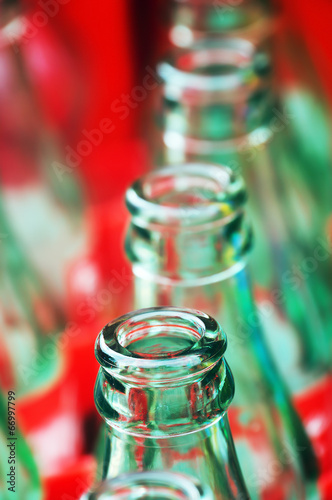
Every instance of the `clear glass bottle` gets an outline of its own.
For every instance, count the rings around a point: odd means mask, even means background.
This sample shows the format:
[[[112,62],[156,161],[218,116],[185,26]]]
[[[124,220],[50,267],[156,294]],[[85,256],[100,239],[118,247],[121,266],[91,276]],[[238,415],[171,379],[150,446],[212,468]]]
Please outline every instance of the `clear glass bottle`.
[[[160,471],[153,471],[151,472],[143,472],[124,474],[108,481],[103,482],[92,492],[82,496],[80,500],[105,500],[109,499],[126,500],[213,500],[213,496],[207,487],[203,488],[196,480],[190,479],[182,474]]]
[[[73,127],[77,113],[75,105],[66,110],[64,118],[60,109],[56,120],[49,108],[60,108],[61,98],[57,101],[56,96],[45,92],[45,81],[49,81],[51,64],[46,60],[42,42],[52,44],[53,53],[63,61],[63,72],[68,66],[55,38],[45,36],[41,42],[39,38],[40,32],[53,33],[49,26],[41,30],[29,30],[33,26],[29,19],[30,12],[24,14],[20,0],[2,1],[0,8],[0,66],[2,73],[0,85],[0,243],[1,247],[0,270],[4,281],[1,290],[1,341],[3,348],[3,367],[0,371],[0,379],[9,381],[9,387],[15,389],[20,397],[37,389],[43,389],[60,376],[64,363],[64,349],[58,349],[58,334],[62,333],[66,322],[65,313],[67,302],[67,276],[70,265],[83,251],[85,240],[83,214],[83,199],[76,172],[61,163],[61,146],[65,121]],[[62,78],[66,83],[70,80],[67,75]],[[61,86],[58,80],[55,85]]]
[[[184,474],[210,489],[214,499],[249,499],[237,459],[227,417],[227,410],[234,394],[234,382],[229,368],[223,356],[226,349],[226,336],[214,319],[202,312],[169,307],[144,309],[127,314],[106,325],[98,337],[96,344],[96,357],[101,366],[96,382],[95,399],[97,409],[106,422],[107,434],[102,479],[111,478],[127,472],[165,471]]]
[[[61,309],[55,302],[44,281],[34,267],[16,239],[5,213],[2,200],[2,193],[0,189],[0,226],[1,242],[0,273],[2,277],[2,285],[0,291],[1,358],[0,379],[1,385],[8,390],[15,390],[18,397],[43,389],[54,383],[63,370],[64,361],[63,350],[58,348],[57,337],[64,329],[66,321]]]
[[[289,144],[288,158],[284,160],[285,169],[282,176],[288,184],[288,189],[294,189],[293,196],[295,200],[299,197],[303,200],[298,206],[306,205],[306,211],[310,208],[322,218],[324,235],[331,234],[332,203],[330,194],[332,189],[332,175],[330,167],[332,150],[330,144],[331,120],[327,112],[327,100],[304,41],[299,39],[299,35],[293,32],[284,12],[270,1],[252,0],[238,0],[226,2],[222,0],[174,0],[170,7],[170,21],[169,36],[173,46],[172,50],[174,57],[179,57],[183,48],[195,49],[195,42],[203,40],[214,40],[218,44],[222,39],[240,37],[253,43],[265,51],[267,55],[273,62],[271,83],[281,102],[284,110],[278,109],[282,124],[286,125]],[[311,226],[303,224],[303,213],[298,214],[302,238]],[[311,195],[304,201],[304,185]],[[308,203],[311,197],[313,203]]]
[[[83,252],[85,241],[83,214],[83,196],[77,173],[70,165],[65,165],[63,143],[69,139],[62,136],[65,123],[56,124],[45,110],[40,90],[42,86],[36,74],[31,69],[31,61],[41,60],[43,65],[41,79],[49,77],[48,61],[43,60],[43,47],[33,44],[38,36],[38,29],[32,37],[29,28],[36,28],[22,14],[19,0],[1,2],[0,40],[0,64],[2,75],[0,86],[0,175],[3,209],[20,246],[44,281],[48,283],[49,292],[64,307],[66,292],[66,275],[68,266]],[[71,117],[67,117],[67,125],[76,121]],[[34,50],[33,55],[29,51],[32,46]]]
[[[255,244],[252,261],[255,296],[265,311],[262,315],[268,342],[277,364],[292,392],[298,394],[319,381],[330,370],[332,346],[332,322],[329,280],[325,278],[331,275],[330,245],[323,237],[326,217],[314,208],[316,204],[304,181],[290,132],[292,120],[279,105],[271,86],[269,60],[248,41],[237,39],[228,39],[217,42],[205,42],[169,62],[161,63],[159,71],[164,80],[163,95],[163,147],[166,162],[205,161],[228,165],[243,174],[249,194],[249,209],[254,228]]]
[[[126,240],[127,255],[132,262],[135,279],[135,303],[136,307],[174,305],[205,310],[224,325],[229,339],[229,355],[237,386],[233,407],[229,411],[231,427],[242,470],[252,498],[306,498],[315,497],[314,481],[317,473],[314,456],[309,441],[265,346],[260,326],[260,316],[254,305],[246,267],[247,255],[251,247],[252,234],[245,207],[246,195],[242,178],[227,168],[204,164],[188,164],[165,168],[150,174],[135,183],[127,193],[127,205],[132,217]]]
[[[176,47],[182,48],[191,46],[194,43],[204,38],[218,38],[229,35],[242,37],[260,42],[272,32],[275,21],[271,14],[271,6],[269,2],[258,0],[172,0],[169,5],[170,13],[170,20],[169,37],[172,44]]]

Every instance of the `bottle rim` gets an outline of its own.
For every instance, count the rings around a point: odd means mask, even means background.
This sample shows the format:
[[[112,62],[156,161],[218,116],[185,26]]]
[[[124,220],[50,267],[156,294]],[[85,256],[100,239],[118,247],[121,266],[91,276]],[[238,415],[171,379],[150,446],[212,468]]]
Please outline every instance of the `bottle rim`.
[[[227,347],[226,335],[216,320],[201,311],[174,307],[152,307],[131,312],[112,321],[104,327],[97,338],[95,350],[96,357],[103,370],[120,380],[139,384],[144,382],[156,386],[181,383],[186,379],[201,377],[205,372],[209,371],[222,359]]]
[[[208,9],[213,15],[208,15],[208,25],[204,24],[204,13],[198,12],[195,17],[190,15],[177,17],[175,12],[172,25],[169,31],[169,39],[174,46],[182,48],[191,46],[194,41],[209,37],[217,37],[220,39],[227,36],[237,37],[238,36],[255,41],[260,42],[266,39],[274,30],[276,22],[276,13],[275,8],[266,1],[258,0],[242,0],[235,2],[226,2],[222,0],[173,0],[174,8],[189,8]],[[203,25],[199,24],[203,21]]]
[[[189,163],[179,165],[167,166],[152,172],[140,178],[126,192],[126,204],[135,225],[142,227],[165,226],[168,231],[188,231],[207,230],[209,225],[213,227],[227,225],[243,212],[247,198],[245,186],[242,177],[228,167],[206,163]]]
[[[255,63],[255,57],[258,53],[256,45],[247,39],[231,37],[226,37],[221,39],[210,38],[199,40],[181,51],[173,51],[171,55],[157,65],[157,72],[164,83],[164,91],[165,97],[175,101],[180,98],[197,99],[198,95],[202,95],[208,101],[216,92],[219,99],[232,101],[243,99],[243,95],[251,94],[257,88],[262,87],[264,80]],[[218,73],[213,69],[216,65],[219,69]]]

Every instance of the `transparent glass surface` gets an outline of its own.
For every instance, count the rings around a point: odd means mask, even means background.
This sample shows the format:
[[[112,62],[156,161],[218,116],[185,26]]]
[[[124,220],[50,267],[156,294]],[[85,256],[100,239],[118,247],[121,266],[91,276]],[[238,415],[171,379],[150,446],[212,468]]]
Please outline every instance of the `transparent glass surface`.
[[[144,472],[134,473],[121,475],[114,479],[102,483],[92,492],[82,497],[81,500],[105,500],[109,499],[128,500],[213,500],[213,496],[207,488],[203,488],[194,478],[190,478],[180,474],[166,472],[162,471]]]
[[[296,164],[300,164],[306,187],[310,189],[322,213],[324,207],[330,219],[332,211],[331,198],[332,178],[330,166],[332,153],[329,139],[331,134],[331,121],[327,111],[329,105],[314,64],[310,57],[306,42],[288,20],[285,7],[277,8],[276,2],[255,0],[238,0],[234,1],[214,0],[174,0],[169,6],[170,21],[169,36],[173,46],[173,54],[178,55],[185,48],[194,48],[196,42],[204,39],[219,40],[229,37],[239,37],[248,40],[265,49],[274,62],[272,68],[274,87],[280,98],[284,109],[281,124],[287,127],[287,133],[292,135],[291,141],[294,149]],[[288,169],[292,175],[293,159],[288,158]]]
[[[83,198],[77,174],[61,155],[64,150],[63,142],[69,140],[61,135],[41,104],[42,98],[39,93],[45,81],[38,81],[38,76],[31,69],[31,59],[40,65],[44,64],[44,78],[48,78],[49,69],[37,44],[33,48],[36,53],[30,54],[31,44],[27,42],[26,32],[29,22],[21,15],[18,2],[2,2],[1,7],[0,38],[1,42],[0,53],[1,82],[0,87],[0,175],[3,209],[20,246],[49,288],[56,300],[65,301],[65,278],[68,265],[83,252],[85,241],[83,222]]]
[[[56,334],[61,332],[65,324],[66,277],[69,266],[83,251],[85,240],[83,228],[83,207],[81,190],[73,169],[65,165],[59,152],[61,148],[60,134],[41,105],[44,96],[39,93],[49,76],[47,63],[43,58],[45,54],[35,39],[27,44],[26,31],[29,21],[21,14],[19,1],[1,3],[0,38],[0,67],[1,71],[0,94],[0,244],[1,250],[0,261],[1,289],[0,293],[1,361],[0,380],[4,386],[15,390],[19,396],[45,386],[54,381],[59,375],[63,366],[63,357],[58,350]],[[30,68],[43,66],[43,79]]]
[[[164,123],[163,128],[164,151],[167,162],[205,161],[228,165],[236,172],[240,171],[244,177],[249,195],[248,210],[254,226],[255,244],[250,264],[255,287],[255,297],[263,311],[262,315],[267,339],[277,364],[292,392],[299,393],[314,384],[330,370],[332,346],[332,318],[330,305],[331,259],[331,246],[326,237],[329,209],[326,195],[319,204],[311,186],[320,175],[313,175],[313,164],[309,165],[298,151],[292,127],[292,118],[280,107],[271,87],[269,58],[263,53],[257,52],[249,41],[229,39],[218,43],[206,42],[180,55],[173,64],[165,63],[160,65],[159,71],[165,82],[163,92]],[[320,180],[328,187],[330,182],[327,175]]]
[[[43,280],[33,266],[12,232],[11,228],[4,212],[0,190],[0,232],[3,236],[1,243],[0,268],[1,282],[0,292],[1,362],[0,380],[3,387],[15,391],[18,397],[53,383],[62,371],[63,361],[63,352],[57,348],[56,336],[61,333],[65,325],[65,318],[61,310],[57,305]]]
[[[170,15],[170,28],[169,37],[172,43],[178,47],[188,47],[193,43],[205,37],[217,37],[237,34],[254,40],[262,38],[268,34],[271,29],[272,19],[268,2],[257,0],[232,0],[228,1],[220,0],[174,0],[169,3]]]
[[[106,422],[108,428],[102,478],[110,478],[129,472],[164,471],[180,473],[196,479],[205,488],[210,489],[213,499],[245,499],[249,498],[237,460],[226,412],[234,394],[234,384],[230,370],[223,356],[226,349],[226,336],[216,321],[206,314],[196,311],[169,307],[144,309],[128,314],[106,325],[98,337],[96,344],[96,357],[101,366],[95,387],[95,401],[98,410]]]
[[[229,339],[228,356],[237,382],[234,403],[229,411],[230,424],[243,473],[252,498],[291,498],[315,498],[314,482],[317,472],[314,455],[302,425],[292,406],[287,390],[265,346],[260,324],[260,315],[254,304],[246,267],[247,255],[251,247],[252,235],[246,212],[246,193],[242,179],[228,168],[202,164],[189,164],[165,168],[140,179],[127,193],[127,205],[132,215],[126,242],[127,254],[132,262],[135,279],[136,307],[174,305],[202,309],[217,318],[225,328]]]

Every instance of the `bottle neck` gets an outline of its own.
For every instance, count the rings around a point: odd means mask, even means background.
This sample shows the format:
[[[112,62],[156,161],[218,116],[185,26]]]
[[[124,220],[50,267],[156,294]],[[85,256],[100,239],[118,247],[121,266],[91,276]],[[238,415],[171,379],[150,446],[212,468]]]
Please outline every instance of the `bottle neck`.
[[[168,439],[174,436],[195,432],[211,425],[219,420],[227,409],[233,397],[234,389],[232,376],[223,354],[226,348],[226,337],[216,322],[204,313],[183,309],[161,307],[141,310],[118,319],[104,328],[97,339],[96,348],[96,357],[101,365],[96,384],[95,397],[97,409],[109,425],[120,432],[139,437],[159,439]]]
[[[212,486],[214,498],[238,498],[238,492],[245,493],[244,498],[248,498],[239,468],[225,413],[233,397],[234,385],[230,370],[223,357],[226,347],[226,338],[218,323],[209,316],[198,311],[169,307],[141,309],[117,319],[104,328],[96,341],[96,356],[101,366],[96,383],[95,398],[97,408],[109,427],[103,466],[103,478],[116,476],[129,471],[155,471],[164,468],[180,471]]]
[[[245,257],[251,246],[252,236],[251,230],[243,214],[239,214],[232,222],[234,229],[230,235],[229,227],[220,227],[194,232],[190,231],[176,232],[164,230],[159,232],[151,230],[143,230],[133,222],[128,229],[126,244],[128,256],[133,263],[134,273],[149,280],[157,281],[162,284],[183,281],[207,283],[226,278],[245,266],[246,262]]]
[[[241,178],[226,168],[209,165],[192,164],[167,168],[151,174],[134,185],[127,193],[127,205],[132,214],[131,223],[127,232],[126,245],[127,254],[134,266],[135,272],[152,280],[170,281],[193,280],[213,281],[215,275],[232,273],[245,265],[245,257],[252,245],[252,230],[245,211],[246,194]]]
[[[163,82],[161,99],[163,114],[160,118],[166,143],[172,142],[174,148],[181,140],[222,141],[242,137],[262,126],[269,120],[277,98],[272,89],[270,61],[266,51],[258,49],[248,41],[243,39],[230,38],[221,41],[205,40],[180,53],[176,53],[167,60],[159,64],[158,71]]]
[[[225,324],[229,337],[230,349],[228,353],[237,372],[244,375],[236,391],[249,404],[255,390],[247,391],[247,385],[242,382],[248,377],[241,361],[245,356],[251,374],[250,387],[254,387],[256,382],[260,387],[266,383],[263,366],[267,366],[265,351],[261,349],[262,339],[260,327],[260,317],[256,311],[246,270],[246,254],[251,242],[251,230],[245,215],[243,190],[239,188],[239,178],[227,186],[217,186],[214,196],[218,200],[218,194],[223,193],[223,209],[225,213],[224,218],[219,206],[219,212],[209,224],[181,225],[181,217],[188,222],[191,204],[199,192],[209,202],[206,206],[197,204],[193,216],[201,221],[205,220],[204,212],[214,198],[205,185],[203,173],[210,180],[217,178],[217,173],[212,166],[191,165],[164,169],[149,175],[147,179],[141,181],[127,196],[128,206],[133,215],[126,242],[127,254],[131,259],[135,276],[135,307],[140,308],[151,306],[174,305],[207,311]],[[186,202],[171,220],[165,213],[168,208],[165,199],[172,200],[174,210],[185,197],[182,190],[187,185]],[[160,223],[152,225],[149,216],[149,210]],[[147,206],[148,193],[155,203],[151,209]],[[216,167],[220,174],[229,172],[222,167]],[[258,356],[262,351],[262,361]],[[140,201],[136,198],[141,195]]]
[[[174,385],[170,379],[166,387],[153,386],[149,383],[145,385],[133,386],[114,377],[103,368],[99,372],[96,384],[95,396],[97,409],[106,421],[108,425],[119,432],[139,437],[168,440],[179,435],[200,431],[218,421],[224,414],[233,396],[232,375],[226,362],[222,359],[205,375],[195,375],[187,380],[182,380]],[[167,405],[171,400],[173,405]],[[178,339],[179,344],[182,339]]]
[[[166,439],[144,439],[121,433],[113,428],[109,429],[106,438],[106,443],[102,471],[103,480],[113,481],[116,477],[137,471],[141,474],[146,472],[153,473],[160,473],[160,470],[166,468],[174,473],[184,474],[202,484],[206,493],[211,495],[211,500],[216,500],[220,498],[226,498],[232,500],[240,499],[249,500],[249,495],[239,465],[226,413],[218,422],[205,429],[192,433]]]

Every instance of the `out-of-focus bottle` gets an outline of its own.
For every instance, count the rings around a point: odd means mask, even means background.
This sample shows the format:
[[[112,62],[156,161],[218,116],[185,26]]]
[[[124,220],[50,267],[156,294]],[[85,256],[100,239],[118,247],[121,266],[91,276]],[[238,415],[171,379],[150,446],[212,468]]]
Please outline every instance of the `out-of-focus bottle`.
[[[308,499],[315,488],[313,484],[317,473],[312,449],[299,418],[293,408],[287,392],[265,346],[260,326],[260,316],[254,305],[246,265],[247,255],[251,247],[252,234],[245,207],[246,195],[242,178],[227,168],[203,164],[190,164],[165,168],[149,175],[136,182],[127,193],[127,205],[132,216],[126,242],[127,254],[132,262],[135,279],[135,303],[137,307],[172,305],[206,310],[224,324],[229,337],[229,356],[237,384],[234,405],[230,412],[230,423],[241,466],[252,498],[264,498],[269,495],[279,498],[304,498],[306,482]]]
[[[90,493],[82,496],[81,500],[104,500],[108,499],[127,500],[130,498],[137,500],[200,500],[213,500],[213,496],[207,487],[203,488],[194,478],[189,478],[181,474],[162,471],[130,473],[121,475],[111,480],[103,482],[94,490]]]
[[[194,48],[197,41],[214,40],[217,46],[219,41],[226,38],[241,37],[264,49],[273,62],[271,83],[278,94],[284,108],[281,119],[290,140],[293,157],[291,167],[286,163],[286,169],[280,177],[289,184],[288,189],[293,191],[293,199],[302,198],[306,211],[314,210],[322,219],[324,234],[331,236],[331,226],[332,204],[330,194],[332,190],[332,175],[330,167],[332,153],[330,143],[331,121],[327,111],[327,103],[313,63],[303,40],[299,39],[296,33],[289,24],[286,14],[271,1],[249,0],[226,1],[222,0],[174,0],[169,6],[170,23],[169,30],[169,38],[173,45],[172,52],[176,58],[186,48]],[[309,239],[312,234],[310,224],[306,227],[301,224],[301,239],[309,232]],[[309,198],[305,199],[303,186],[310,192],[313,203],[308,203]],[[303,214],[297,213],[300,224],[303,219]]]
[[[293,392],[299,393],[318,381],[329,369],[332,344],[331,327],[330,291],[326,278],[330,268],[329,244],[324,237],[324,219],[319,212],[313,209],[315,203],[300,174],[295,150],[288,129],[290,124],[270,86],[268,61],[246,40],[228,39],[217,43],[205,42],[168,63],[161,64],[159,70],[165,82],[163,90],[163,110],[164,116],[162,132],[166,161],[172,163],[201,160],[229,165],[234,171],[241,171],[245,179],[249,195],[249,208],[253,223],[256,241],[252,261],[256,298],[266,312],[262,316],[266,326],[267,338],[276,362]],[[289,171],[294,178],[291,183]]]
[[[14,390],[18,397],[33,393],[37,390],[45,390],[60,377],[64,369],[64,352],[59,347],[59,336],[64,330],[66,321],[62,311],[55,302],[47,286],[38,273],[14,235],[4,209],[1,189],[0,191],[0,222],[1,244],[0,269],[2,284],[0,292],[1,300],[0,310],[1,314],[1,360],[0,379],[2,386],[10,390]]]
[[[69,373],[68,350],[79,336],[79,327],[66,322],[67,272],[70,266],[81,254],[85,245],[82,192],[74,169],[62,159],[62,142],[67,140],[68,128],[75,129],[78,111],[72,103],[61,107],[63,84],[61,70],[66,74],[63,79],[66,84],[75,71],[61,51],[57,52],[57,39],[49,25],[39,28],[33,21],[46,15],[42,10],[31,16],[31,12],[23,15],[18,2],[5,0],[1,5],[0,52],[1,81],[0,86],[0,220],[1,247],[0,270],[2,276],[1,299],[1,356],[0,379],[8,390],[14,390],[17,395],[17,419],[24,436],[31,447],[42,478],[43,494],[53,480],[53,492],[58,487],[64,495],[69,490],[63,488],[68,478],[75,478],[93,468],[93,458],[82,455],[86,451],[83,433],[83,419],[80,413],[75,375]],[[48,93],[45,82],[60,59],[63,64],[52,85],[57,91]],[[45,48],[41,41],[54,41],[53,47]],[[44,58],[47,49],[54,57]]]
[[[6,395],[0,390],[0,478],[1,500],[9,500],[16,497],[22,500],[43,500],[40,480],[37,468],[32,454],[23,436],[17,427],[15,415],[16,415],[16,396],[14,391],[9,391]]]
[[[125,315],[106,325],[98,337],[96,345],[96,356],[101,366],[95,387],[95,400],[97,408],[107,424],[107,434],[103,467],[103,478],[111,478],[127,472],[165,471],[184,474],[199,481],[203,487],[210,488],[213,499],[230,499],[249,498],[238,463],[227,418],[227,409],[234,395],[234,382],[229,368],[223,356],[226,349],[226,336],[215,320],[204,313],[176,308],[149,308]]]
[[[73,260],[82,253],[85,241],[83,215],[83,198],[75,170],[69,165],[65,165],[61,153],[61,143],[65,139],[44,111],[35,81],[36,75],[31,73],[26,55],[30,40],[25,35],[30,25],[21,13],[18,2],[4,2],[1,6],[0,53],[1,82],[0,87],[0,177],[3,209],[14,234],[22,249],[47,285],[50,292],[54,299],[63,305],[65,298],[65,276],[68,267]],[[38,48],[33,57],[38,58]]]
[[[169,5],[169,38],[172,44],[176,47],[182,48],[189,47],[194,43],[205,38],[219,38],[227,36],[240,36],[253,41],[261,42],[273,32],[276,21],[272,15],[272,9],[268,2],[260,0],[172,0]]]

